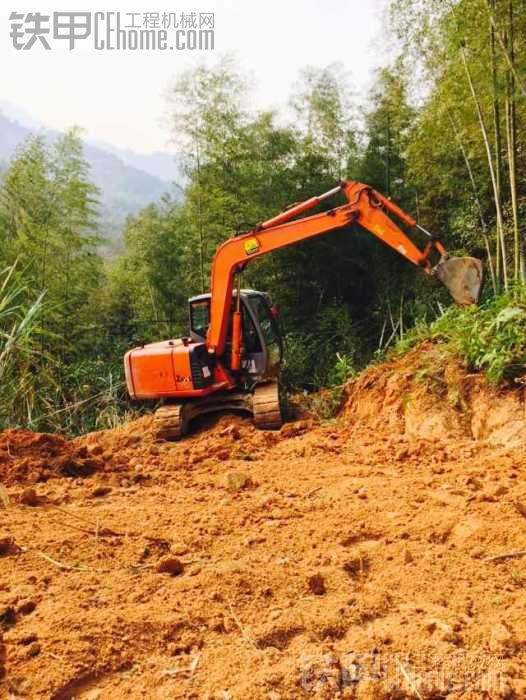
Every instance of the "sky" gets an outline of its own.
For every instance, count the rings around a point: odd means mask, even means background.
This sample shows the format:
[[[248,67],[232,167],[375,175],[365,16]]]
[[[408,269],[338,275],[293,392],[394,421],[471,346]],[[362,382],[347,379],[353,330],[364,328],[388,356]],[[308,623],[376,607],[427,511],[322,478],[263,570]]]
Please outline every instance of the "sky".
[[[250,75],[253,86],[252,104],[257,108],[282,108],[302,67],[309,65],[324,67],[334,62],[341,62],[349,72],[359,100],[363,103],[375,68],[385,63],[387,52],[382,24],[386,0],[196,0],[155,0],[115,0],[110,6],[90,0],[33,0],[29,5],[7,2],[0,11],[0,99],[13,104],[50,128],[62,130],[72,125],[80,125],[88,138],[143,153],[173,150],[165,123],[167,86],[180,71],[202,59],[211,64],[223,53],[234,53],[241,68]],[[127,13],[138,13],[133,20],[137,25],[143,21],[144,13],[175,13],[179,22],[181,13],[214,13],[215,49],[211,51],[120,51],[94,50],[92,36],[78,42],[73,50],[69,50],[68,41],[49,38],[50,50],[45,50],[38,39],[28,50],[16,50],[11,37],[10,5],[17,13],[38,12],[49,16],[54,12],[121,12],[122,26],[133,21]],[[176,33],[171,26],[167,31],[170,44]],[[23,45],[30,36],[26,34],[20,40]]]

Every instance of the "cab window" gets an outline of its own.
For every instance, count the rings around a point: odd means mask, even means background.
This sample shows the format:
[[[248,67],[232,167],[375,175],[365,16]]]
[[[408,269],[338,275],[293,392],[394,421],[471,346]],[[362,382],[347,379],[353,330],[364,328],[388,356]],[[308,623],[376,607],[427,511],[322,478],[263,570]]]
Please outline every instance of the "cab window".
[[[272,315],[268,304],[264,298],[258,295],[259,296],[252,296],[250,299],[251,306],[256,316],[266,345],[268,346],[281,344],[275,321]]]
[[[242,307],[243,341],[246,352],[251,354],[263,351],[262,350],[259,335],[249,312],[245,304],[243,304]]]
[[[196,301],[191,304],[190,313],[190,319],[191,331],[198,336],[205,338],[210,321],[210,300],[204,300],[202,301]]]

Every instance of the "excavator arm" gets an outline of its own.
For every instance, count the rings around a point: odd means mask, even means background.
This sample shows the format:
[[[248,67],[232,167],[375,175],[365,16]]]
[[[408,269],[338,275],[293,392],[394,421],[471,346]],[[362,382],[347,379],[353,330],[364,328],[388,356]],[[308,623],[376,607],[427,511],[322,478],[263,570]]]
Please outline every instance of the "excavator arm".
[[[388,199],[365,184],[347,181],[323,194],[294,205],[272,218],[260,224],[248,233],[229,239],[218,248],[212,264],[210,325],[208,329],[206,345],[209,353],[221,356],[225,350],[235,273],[243,270],[247,263],[256,258],[276,250],[356,223],[372,233],[416,266],[420,266],[428,273],[435,273],[448,288],[456,302],[463,304],[476,303],[482,282],[482,263],[474,258],[449,258],[442,244],[424,229],[411,217]],[[347,203],[324,212],[298,219],[294,218],[340,192],[346,196]],[[429,238],[424,250],[420,250],[388,215],[386,210],[408,226],[418,228]],[[233,318],[233,345],[232,349],[233,369],[238,365],[240,348],[240,321],[238,309]],[[434,252],[438,253],[440,259],[437,265],[432,266],[431,257]]]

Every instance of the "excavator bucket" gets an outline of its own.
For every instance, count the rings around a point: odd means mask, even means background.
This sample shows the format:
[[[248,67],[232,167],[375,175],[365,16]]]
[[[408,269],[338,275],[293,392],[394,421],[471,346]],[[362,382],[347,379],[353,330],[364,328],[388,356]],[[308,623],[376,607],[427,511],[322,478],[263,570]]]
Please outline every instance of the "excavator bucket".
[[[483,280],[483,266],[481,260],[471,257],[450,257],[437,264],[434,270],[436,275],[448,289],[455,302],[461,305],[472,305],[478,302]]]

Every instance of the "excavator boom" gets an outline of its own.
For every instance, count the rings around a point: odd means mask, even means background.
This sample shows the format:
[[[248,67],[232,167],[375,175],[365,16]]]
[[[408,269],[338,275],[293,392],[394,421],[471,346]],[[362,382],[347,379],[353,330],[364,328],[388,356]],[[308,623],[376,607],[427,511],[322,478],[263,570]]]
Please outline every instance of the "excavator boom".
[[[292,206],[276,216],[260,224],[246,234],[229,239],[218,248],[212,265],[210,323],[206,341],[208,353],[219,356],[223,354],[228,330],[234,277],[250,260],[319,235],[357,223],[380,239],[413,264],[438,277],[448,289],[457,303],[470,304],[477,302],[482,282],[482,263],[474,258],[449,258],[442,244],[424,229],[409,215],[388,199],[367,185],[356,182],[347,181],[321,195]],[[408,226],[417,227],[427,235],[428,241],[424,250],[420,250],[392,219],[387,215],[386,210]],[[311,216],[295,219],[302,214],[340,192],[348,199],[346,204]],[[434,267],[431,262],[431,256],[435,251],[440,257],[440,262]]]

